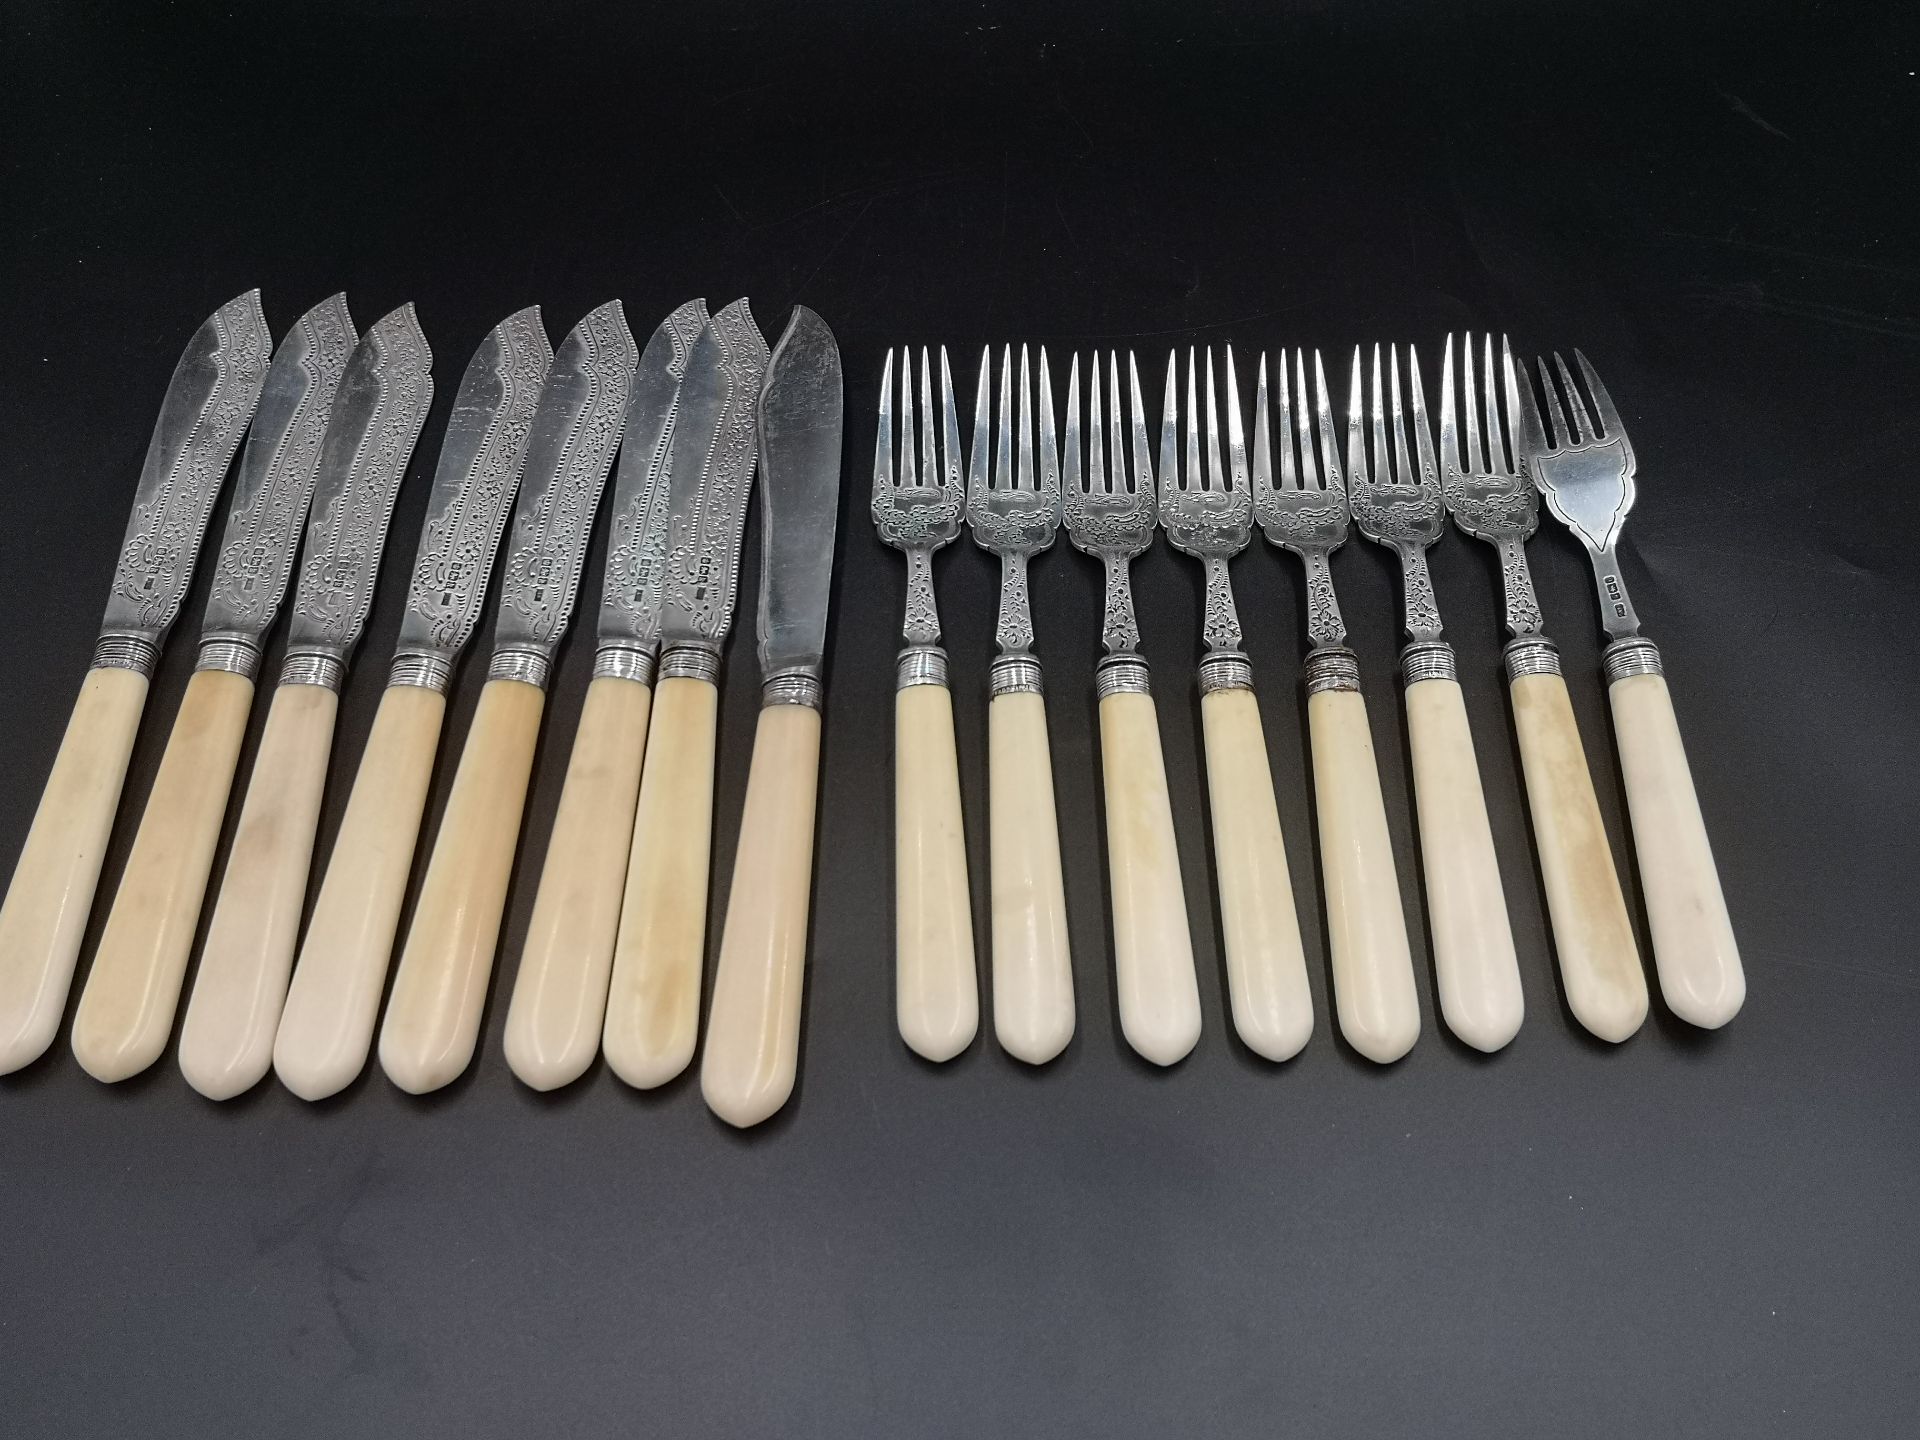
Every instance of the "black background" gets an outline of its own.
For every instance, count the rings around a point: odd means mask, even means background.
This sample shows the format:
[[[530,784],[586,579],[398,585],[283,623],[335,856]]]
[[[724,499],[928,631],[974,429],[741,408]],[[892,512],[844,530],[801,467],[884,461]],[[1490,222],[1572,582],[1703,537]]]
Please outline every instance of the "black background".
[[[513,1082],[499,1050],[506,995],[592,654],[576,636],[556,680],[479,1060],[458,1084],[418,1101],[375,1074],[311,1107],[270,1083],[219,1107],[188,1091],[172,1059],[112,1090],[81,1074],[65,1044],[0,1085],[0,1425],[9,1435],[1160,1435],[1890,1436],[1915,1434],[1920,970],[1915,959],[1915,387],[1920,349],[1912,31],[1838,6],[1368,4],[1001,7],[428,5],[8,6],[0,270],[0,851],[18,850],[85,666],[152,418],[180,345],[216,304],[259,284],[274,331],[340,287],[361,326],[413,299],[435,350],[440,394],[398,509],[379,601],[343,710],[319,854],[327,853],[377,698],[449,397],[472,346],[509,309],[539,301],[555,341],[592,304],[620,295],[640,337],[677,302],[749,295],[770,339],[802,300],[838,331],[851,388],[802,1082],[782,1116],[745,1136],[711,1118],[691,1078],[642,1096],[603,1071],[548,1097]],[[1433,568],[1462,668],[1527,989],[1528,1021],[1510,1050],[1484,1059],[1437,1026],[1420,931],[1425,1037],[1392,1069],[1359,1060],[1331,1027],[1304,750],[1298,565],[1258,547],[1236,567],[1320,1008],[1308,1050],[1275,1068],[1240,1047],[1226,1018],[1197,727],[1198,567],[1162,548],[1137,567],[1201,970],[1206,1032],[1186,1063],[1161,1073],[1126,1052],[1113,1015],[1091,692],[1098,571],[1062,543],[1035,571],[1082,1021],[1066,1056],[1033,1073],[985,1039],[940,1070],[912,1059],[892,1030],[890,692],[903,570],[865,518],[873,391],[887,343],[948,343],[964,383],[984,341],[1133,347],[1151,376],[1171,343],[1317,344],[1338,364],[1355,341],[1440,339],[1468,326],[1589,353],[1626,414],[1642,474],[1625,560],[1638,607],[1663,648],[1751,981],[1745,1013],[1709,1036],[1662,1012],[1618,1050],[1586,1038],[1558,993],[1498,665],[1498,582],[1489,549],[1450,537]],[[1397,587],[1385,553],[1356,539],[1334,565],[1361,658],[1409,915],[1424,917],[1396,687]],[[1637,914],[1585,557],[1551,523],[1529,549]],[[964,541],[940,562],[980,934],[985,937],[984,688],[995,589],[989,560]],[[714,922],[730,875],[757,694],[749,624],[733,641],[723,692]],[[192,659],[206,566],[152,696],[101,893],[110,894]],[[482,676],[461,674],[428,833]]]

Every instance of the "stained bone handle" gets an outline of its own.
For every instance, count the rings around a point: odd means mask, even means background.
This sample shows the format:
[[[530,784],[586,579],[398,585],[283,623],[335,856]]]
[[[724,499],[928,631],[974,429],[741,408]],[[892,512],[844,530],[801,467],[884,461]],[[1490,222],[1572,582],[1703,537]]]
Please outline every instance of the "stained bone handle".
[[[658,1087],[682,1073],[691,1061],[697,1041],[708,904],[718,693],[711,681],[674,675],[659,682],[647,744],[648,760],[640,784],[614,951],[602,1042],[609,1067],[625,1082],[640,1088]]]
[[[568,1084],[586,1071],[599,1049],[636,809],[652,696],[651,685],[627,678],[600,675],[590,684],[576,734],[509,1007],[504,1046],[509,1065],[518,1078],[538,1091]]]
[[[294,957],[338,707],[337,693],[323,685],[281,684],[274,692],[190,997],[179,1046],[179,1064],[191,1086],[213,1100],[232,1098],[256,1084],[268,1071]]]
[[[399,961],[380,1036],[379,1055],[382,1068],[398,1087],[416,1095],[443,1087],[467,1069],[475,1049],[509,883],[545,698],[542,689],[518,680],[492,679],[485,684],[464,748]]]
[[[740,1128],[758,1124],[777,1112],[789,1099],[796,1077],[817,790],[821,716],[802,704],[764,707],[759,718],[703,1056],[702,1088],[707,1104],[722,1119]]]
[[[436,756],[445,709],[445,697],[426,687],[397,683],[383,693],[296,964],[274,1041],[273,1062],[277,1076],[296,1095],[313,1102],[340,1091],[362,1072],[370,1048]]]
[[[1645,977],[1564,679],[1556,673],[1524,674],[1512,680],[1510,689],[1538,856],[1547,896],[1555,946],[1570,1008],[1583,1026],[1602,1039],[1617,1043],[1630,1037],[1643,1023],[1649,1003]]]
[[[1075,1029],[1075,1006],[1059,838],[1044,698],[1040,693],[1014,692],[993,697],[988,710],[992,969],[995,1033],[1002,1047],[1021,1061],[1038,1065],[1056,1057],[1069,1043]]]
[[[1201,696],[1201,708],[1218,885],[1232,1013],[1238,1035],[1255,1052],[1275,1062],[1290,1058],[1308,1042],[1313,1022],[1311,993],[1260,714],[1254,690],[1245,687],[1214,690]]]
[[[1151,694],[1121,691],[1101,697],[1099,709],[1118,1003],[1123,1035],[1139,1054],[1156,1064],[1171,1065],[1190,1053],[1202,1028],[1196,974],[1155,707]]]
[[[910,1049],[937,1063],[955,1057],[972,1042],[978,1027],[979,1005],[951,695],[944,684],[913,684],[897,691],[895,712],[896,820],[896,1008],[898,1030]]]
[[[90,670],[85,678],[0,910],[0,1074],[11,1073],[38,1058],[53,1040],[63,1012],[148,689],[146,677],[132,670],[102,667]]]
[[[1610,699],[1662,995],[1675,1014],[1697,1026],[1716,1029],[1740,1010],[1746,991],[1744,973],[1666,682],[1661,674],[1640,674],[1617,679],[1610,687]]]
[[[74,1023],[71,1045],[84,1070],[102,1081],[115,1082],[136,1074],[158,1059],[170,1035],[255,687],[247,677],[219,669],[194,673],[185,692],[90,970]]]

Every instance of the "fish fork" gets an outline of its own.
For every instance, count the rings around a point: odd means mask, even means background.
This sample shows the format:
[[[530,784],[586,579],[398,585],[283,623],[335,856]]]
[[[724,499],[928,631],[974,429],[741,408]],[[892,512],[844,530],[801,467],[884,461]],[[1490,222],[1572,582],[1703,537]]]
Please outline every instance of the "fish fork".
[[[1553,512],[1585,546],[1592,562],[1608,641],[1603,662],[1662,993],[1673,1013],[1698,1026],[1715,1029],[1731,1020],[1745,1000],[1745,978],[1657,647],[1639,633],[1639,622],[1618,564],[1617,542],[1635,497],[1635,457],[1618,411],[1584,354],[1574,351],[1585,394],[1558,353],[1554,354],[1555,375],[1537,358],[1544,417],[1529,384],[1517,385],[1525,444],[1524,466]]]
[[[1348,648],[1328,561],[1347,535],[1349,512],[1321,360],[1315,352],[1317,405],[1309,398],[1303,352],[1292,352],[1293,384],[1289,384],[1288,355],[1282,351],[1279,366],[1277,485],[1265,356],[1258,372],[1252,478],[1255,516],[1270,542],[1297,553],[1305,566],[1310,641],[1304,674],[1336,1007],[1342,1033],[1360,1054],[1384,1065],[1402,1057],[1418,1039],[1420,1018],[1410,950],[1356,654]]]
[[[951,699],[933,582],[932,552],[956,538],[965,501],[956,411],[947,353],[940,350],[941,424],[936,430],[929,357],[923,346],[920,359],[918,429],[915,424],[913,357],[905,346],[900,349],[899,430],[896,464],[893,353],[887,355],[881,385],[871,510],[881,539],[905,553],[908,567],[903,649],[898,656],[895,717],[896,815],[896,1009],[899,1032],[912,1050],[933,1062],[949,1060],[966,1048],[977,1031],[979,1006]]]
[[[1496,547],[1502,570],[1506,625],[1512,637],[1503,652],[1538,856],[1562,979],[1574,1017],[1592,1033],[1617,1044],[1637,1031],[1648,1009],[1645,978],[1556,648],[1543,632],[1544,620],[1531,581],[1523,544],[1537,527],[1538,502],[1519,442],[1520,392],[1509,352],[1496,379],[1491,336],[1485,336],[1478,378],[1470,334],[1460,344],[1463,407],[1457,408],[1453,338],[1449,335],[1442,365],[1439,458],[1445,502],[1459,529]],[[1485,446],[1481,430],[1481,395],[1485,402]],[[1502,393],[1509,425],[1501,427]],[[1511,456],[1503,432],[1515,441]]]
[[[1221,460],[1219,404],[1212,351],[1207,351],[1205,405],[1198,400],[1195,351],[1187,353],[1184,466],[1182,472],[1176,356],[1170,353],[1160,437],[1159,514],[1172,546],[1202,561],[1205,568],[1204,640],[1208,650],[1197,671],[1231,1007],[1237,1032],[1251,1049],[1273,1061],[1285,1060],[1299,1051],[1312,1033],[1312,1001],[1264,735],[1229,575],[1229,562],[1251,539],[1252,503],[1246,444],[1232,351],[1226,348],[1226,464]]]
[[[1033,1065],[1053,1059],[1070,1043],[1076,1020],[1057,821],[1040,660],[1033,654],[1034,634],[1027,579],[1029,559],[1051,547],[1060,522],[1062,501],[1051,388],[1042,351],[1038,399],[1041,440],[1036,464],[1032,374],[1025,346],[1020,359],[1018,464],[1016,469],[1011,346],[1002,348],[997,428],[993,422],[991,350],[982,353],[968,468],[966,515],[976,544],[1000,557],[1002,573],[995,641],[1000,652],[990,670],[988,720],[993,1003],[996,1038],[1011,1055]]]
[[[1155,1064],[1170,1065],[1190,1053],[1202,1028],[1196,974],[1159,732],[1130,589],[1129,564],[1151,544],[1156,524],[1156,490],[1137,369],[1129,358],[1131,417],[1123,410],[1117,354],[1109,354],[1107,409],[1102,411],[1100,359],[1096,353],[1090,367],[1083,459],[1078,357],[1069,369],[1064,444],[1064,519],[1074,545],[1103,562],[1105,577],[1102,638],[1107,653],[1096,668],[1119,1010],[1123,1033],[1136,1051]]]
[[[1371,372],[1371,453],[1362,409],[1362,351],[1354,351],[1348,410],[1347,486],[1352,516],[1362,535],[1394,551],[1401,562],[1407,643],[1400,655],[1440,1009],[1449,1027],[1460,1040],[1487,1053],[1511,1042],[1524,1018],[1524,999],[1492,834],[1452,648],[1446,641],[1424,551],[1444,534],[1446,513],[1416,351],[1408,347],[1413,450],[1409,453],[1398,347],[1388,347],[1390,386],[1383,395],[1381,347],[1374,345]]]

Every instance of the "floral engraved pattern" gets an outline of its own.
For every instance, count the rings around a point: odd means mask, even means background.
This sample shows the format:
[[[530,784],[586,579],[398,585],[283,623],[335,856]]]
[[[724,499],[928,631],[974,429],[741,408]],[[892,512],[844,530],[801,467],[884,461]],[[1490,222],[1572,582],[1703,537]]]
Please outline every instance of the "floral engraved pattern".
[[[1011,550],[1001,555],[1001,585],[995,635],[996,642],[1002,654],[1024,654],[1030,651],[1035,639],[1028,587],[1028,557],[1023,551]]]

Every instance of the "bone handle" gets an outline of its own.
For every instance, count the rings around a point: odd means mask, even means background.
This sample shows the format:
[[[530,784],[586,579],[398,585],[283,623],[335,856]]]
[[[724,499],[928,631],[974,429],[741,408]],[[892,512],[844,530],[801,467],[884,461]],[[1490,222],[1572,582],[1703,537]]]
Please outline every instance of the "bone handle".
[[[978,1029],[979,1003],[951,695],[945,684],[920,683],[898,690],[895,709],[896,885],[896,1009],[898,1030],[910,1049],[937,1063],[953,1058],[971,1043]]]
[[[708,904],[718,693],[710,680],[672,675],[658,685],[632,832],[601,1043],[609,1066],[626,1084],[654,1088],[681,1074],[692,1059],[697,1039]]]
[[[1308,720],[1336,1010],[1342,1034],[1360,1054],[1378,1063],[1390,1063],[1405,1055],[1419,1037],[1420,1016],[1403,909],[1365,703],[1358,689],[1327,689],[1308,695]]]
[[[759,719],[703,1057],[702,1090],[709,1107],[727,1123],[744,1128],[765,1121],[785,1104],[795,1083],[811,880],[821,723],[820,713],[804,705],[776,704],[763,709]]]
[[[400,958],[381,1031],[378,1057],[385,1073],[401,1089],[418,1095],[443,1087],[467,1069],[475,1049],[512,868],[545,697],[540,687],[510,679],[492,679],[485,684],[462,754]]]
[[[992,970],[995,1031],[1001,1046],[1021,1061],[1038,1065],[1056,1057],[1071,1040],[1075,1026],[1075,1005],[1057,819],[1044,698],[1040,693],[1016,692],[994,696],[988,710]]]
[[[1190,1053],[1202,1029],[1197,981],[1155,707],[1151,694],[1123,691],[1101,697],[1099,711],[1118,1002],[1123,1035],[1139,1054],[1156,1064],[1171,1065]]]
[[[87,672],[0,911],[0,1074],[10,1073],[38,1059],[52,1041],[63,1012],[148,689],[148,679],[134,670],[102,667]]]
[[[107,1083],[126,1079],[151,1065],[165,1048],[173,1023],[255,687],[248,678],[222,669],[195,672],[182,700],[82,994],[71,1035],[74,1052],[86,1072]]]
[[[1516,953],[1462,691],[1456,679],[1437,677],[1418,680],[1404,690],[1440,1010],[1450,1030],[1463,1042],[1484,1052],[1498,1051],[1513,1039],[1524,1018],[1524,1002]]]
[[[213,1100],[228,1099],[250,1088],[267,1074],[295,953],[338,706],[338,694],[325,686],[295,683],[276,687],[189,1001],[179,1047],[180,1068],[193,1088]]]
[[[1677,1016],[1697,1026],[1716,1029],[1734,1017],[1746,997],[1745,977],[1666,682],[1661,674],[1634,674],[1612,682],[1610,699],[1662,995]]]
[[[629,678],[601,675],[591,682],[579,721],[508,1012],[504,1051],[515,1076],[536,1090],[550,1090],[569,1083],[584,1073],[599,1051],[652,701],[651,685]]]
[[[1643,1023],[1649,1002],[1646,981],[1564,679],[1558,673],[1534,673],[1513,678],[1510,689],[1536,844],[1559,963],[1570,1009],[1583,1026],[1600,1038],[1617,1043],[1630,1037]]]
[[[1313,1021],[1312,999],[1260,714],[1254,690],[1242,687],[1212,690],[1201,697],[1201,708],[1218,885],[1232,1013],[1239,1036],[1252,1050],[1270,1060],[1282,1061],[1296,1054],[1310,1038]]]

